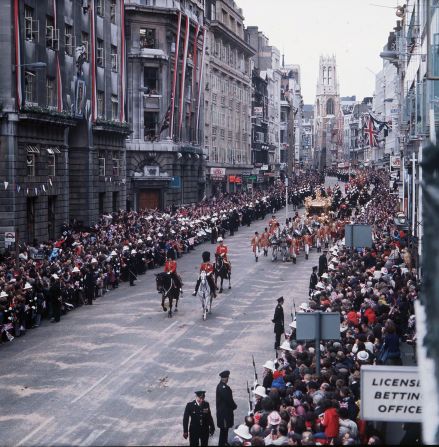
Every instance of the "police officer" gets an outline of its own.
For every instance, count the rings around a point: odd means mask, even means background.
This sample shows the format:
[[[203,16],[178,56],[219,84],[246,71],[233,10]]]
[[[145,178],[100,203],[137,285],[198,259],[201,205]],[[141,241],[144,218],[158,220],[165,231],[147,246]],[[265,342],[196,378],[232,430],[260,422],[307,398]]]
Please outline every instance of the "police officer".
[[[228,435],[228,430],[234,426],[234,410],[236,410],[237,406],[233,399],[232,391],[228,384],[230,373],[230,371],[226,370],[220,373],[219,375],[221,379],[219,384],[217,385],[216,394],[216,404],[217,426],[220,430],[220,433],[218,445],[223,446],[227,445]]]
[[[53,316],[54,320],[51,321],[55,323],[60,322],[61,313],[61,309],[62,301],[60,284],[58,275],[55,273],[51,275],[49,293],[50,300],[52,308]]]
[[[316,286],[318,282],[317,269],[319,268],[316,266],[314,266],[312,270],[312,273],[310,277],[309,288],[309,295],[310,297],[313,291],[314,291]]]
[[[183,419],[183,436],[186,440],[189,437],[190,446],[208,446],[208,438],[214,434],[215,428],[211,412],[209,403],[205,401],[205,391],[195,391],[196,399],[186,404]]]
[[[284,299],[282,295],[281,297],[277,299],[278,304],[276,305],[274,316],[271,323],[274,323],[275,342],[274,349],[276,350],[279,348],[281,335],[285,332],[284,327],[284,316],[283,307]]]

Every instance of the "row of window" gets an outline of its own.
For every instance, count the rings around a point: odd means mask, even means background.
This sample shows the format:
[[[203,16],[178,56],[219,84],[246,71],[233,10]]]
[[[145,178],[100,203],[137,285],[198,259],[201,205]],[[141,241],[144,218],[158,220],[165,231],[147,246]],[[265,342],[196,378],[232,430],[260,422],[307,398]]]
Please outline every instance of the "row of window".
[[[39,149],[32,152],[28,151],[26,158],[26,171],[28,177],[35,177],[36,173],[36,158],[39,153]],[[43,174],[52,177],[56,177],[56,155],[52,149],[47,149],[48,154],[47,157],[47,164],[44,165],[47,166],[47,171]],[[59,152],[59,150],[56,151]]]
[[[224,43],[221,39],[217,39],[213,38],[213,53],[215,57],[233,68],[242,72],[242,73],[249,74],[250,65],[248,60],[243,53],[240,52],[229,45]]]
[[[235,150],[228,148],[221,148],[223,147],[218,148],[217,146],[212,146],[209,151],[209,158],[212,162],[221,163],[228,163],[232,164],[239,163],[237,164],[244,163],[244,164],[248,163],[248,158],[247,153],[239,149],[237,146]]]
[[[115,177],[119,177],[121,172],[121,156],[120,152],[116,151],[112,151],[111,166],[107,168],[106,159],[106,153],[102,150],[98,155],[98,167],[99,177],[111,176]]]
[[[89,34],[85,32],[81,32],[81,42],[77,42],[73,31],[73,27],[66,23],[64,26],[64,47],[66,55],[73,56],[76,47],[82,45],[85,47],[85,53],[86,61],[89,61]],[[39,21],[34,19],[34,9],[26,4],[25,9],[25,38],[30,41],[39,40]],[[46,27],[45,29],[46,47],[55,50],[59,50],[60,37],[58,28],[55,28],[55,24],[53,16],[46,16]],[[96,46],[96,57],[98,66],[104,66],[105,61],[104,44],[103,39],[97,39]],[[111,59],[111,69],[116,72],[118,71],[118,51],[117,46],[111,45],[110,55]],[[116,0],[112,0],[115,11]],[[103,0],[101,0],[103,9]]]
[[[25,71],[25,75],[24,79],[25,83],[25,98],[26,104],[30,104],[30,105],[38,103],[36,88],[36,73],[29,71]],[[46,93],[45,97],[46,101],[45,103],[47,107],[55,107],[57,98],[57,86],[55,78],[51,77],[46,77]],[[105,118],[105,95],[104,91],[97,90],[97,114],[98,118]],[[111,95],[111,120],[117,120],[118,118],[119,107],[117,95]]]

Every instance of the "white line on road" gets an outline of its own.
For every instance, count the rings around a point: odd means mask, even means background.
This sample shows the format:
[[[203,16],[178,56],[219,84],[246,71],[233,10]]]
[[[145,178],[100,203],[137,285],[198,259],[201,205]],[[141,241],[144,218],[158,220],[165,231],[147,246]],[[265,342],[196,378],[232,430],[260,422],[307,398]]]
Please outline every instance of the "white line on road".
[[[75,398],[75,399],[71,401],[71,403],[75,403],[81,399],[95,388],[101,383],[109,376],[110,376],[110,373],[107,373],[91,386],[80,395]],[[130,361],[133,357],[137,356],[140,352],[151,345],[149,342],[141,347],[124,360],[119,366],[123,366]],[[160,334],[162,334],[166,332],[174,326],[180,322],[177,320],[160,332]]]
[[[88,436],[85,440],[80,443],[82,445],[96,445],[95,441],[98,438],[104,433],[106,432],[106,429],[102,430],[93,430]]]
[[[17,447],[24,444],[25,443],[31,438],[33,438],[36,433],[37,433],[46,426],[54,420],[54,418],[53,416],[48,419],[44,423],[40,425],[35,429],[27,435],[27,436],[17,443]],[[32,442],[34,444],[35,442],[35,438]]]

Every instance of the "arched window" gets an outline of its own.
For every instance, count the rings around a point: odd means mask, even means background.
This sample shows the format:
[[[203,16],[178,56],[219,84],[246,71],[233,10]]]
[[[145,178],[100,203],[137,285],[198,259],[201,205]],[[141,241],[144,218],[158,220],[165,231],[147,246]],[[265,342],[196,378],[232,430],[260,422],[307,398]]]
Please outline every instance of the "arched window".
[[[332,68],[330,67],[328,67],[328,85],[331,85],[332,83]]]
[[[326,68],[324,65],[323,70],[323,84],[327,83],[326,82],[327,77],[326,76]]]
[[[320,104],[319,99],[317,99],[316,104],[316,114],[317,116],[320,115]]]
[[[326,107],[326,114],[329,115],[334,115],[334,100],[331,98],[327,100]]]

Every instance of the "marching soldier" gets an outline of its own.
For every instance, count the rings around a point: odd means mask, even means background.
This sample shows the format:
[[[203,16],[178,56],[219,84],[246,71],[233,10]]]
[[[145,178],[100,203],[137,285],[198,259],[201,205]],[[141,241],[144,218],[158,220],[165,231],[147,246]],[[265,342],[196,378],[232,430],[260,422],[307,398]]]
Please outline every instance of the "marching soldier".
[[[186,440],[189,437],[190,446],[207,446],[209,437],[213,435],[215,430],[214,422],[212,416],[209,403],[205,401],[205,391],[195,391],[196,399],[186,404],[183,419],[183,436]]]
[[[276,350],[279,348],[281,335],[285,332],[284,327],[284,316],[283,307],[284,299],[282,295],[281,297],[277,299],[278,304],[276,305],[274,316],[271,323],[274,323],[275,342],[274,349]]]
[[[230,373],[230,371],[226,370],[219,374],[221,379],[219,384],[217,385],[216,394],[216,404],[217,426],[220,430],[220,434],[218,444],[219,446],[223,446],[227,445],[228,437],[228,430],[234,426],[234,410],[236,410],[237,406],[233,399],[232,391],[228,384]]]

